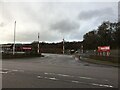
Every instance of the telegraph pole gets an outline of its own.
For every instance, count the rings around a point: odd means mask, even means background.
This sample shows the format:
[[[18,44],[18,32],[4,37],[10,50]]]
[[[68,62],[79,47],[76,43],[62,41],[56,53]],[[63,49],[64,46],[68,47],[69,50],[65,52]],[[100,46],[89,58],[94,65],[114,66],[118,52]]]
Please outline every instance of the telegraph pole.
[[[39,32],[38,34],[38,55],[39,53]]]
[[[83,43],[81,46],[81,51],[83,54]]]
[[[15,53],[15,38],[16,34],[15,36],[16,32],[16,22],[15,20],[14,27],[14,40],[13,51],[13,56]]]
[[[64,37],[63,39],[63,55],[64,53]]]

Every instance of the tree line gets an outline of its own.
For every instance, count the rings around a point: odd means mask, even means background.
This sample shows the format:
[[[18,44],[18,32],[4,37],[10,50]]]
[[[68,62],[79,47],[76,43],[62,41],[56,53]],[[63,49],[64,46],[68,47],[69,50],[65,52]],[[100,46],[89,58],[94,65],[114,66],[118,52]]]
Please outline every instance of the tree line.
[[[113,49],[119,49],[120,47],[119,48],[120,44],[119,46],[120,35],[119,37],[120,33],[120,22],[110,23],[112,22],[106,21],[104,22],[99,26],[98,27],[95,31],[95,29],[91,31],[90,31],[83,36],[84,40],[83,38],[83,45],[85,50],[93,50],[97,49],[98,46],[110,46],[112,50]]]
[[[72,50],[72,49],[76,51],[76,50],[80,49],[81,51],[81,49],[88,50],[95,50],[99,47],[97,46],[110,46],[111,49],[120,49],[119,45],[120,35],[119,37],[120,33],[120,22],[116,22],[112,23],[108,21],[103,22],[99,27],[98,25],[98,28],[88,32],[84,35],[83,36],[83,41],[72,41],[74,42],[65,41],[64,45],[65,49],[65,51]],[[62,42],[54,43],[50,43],[42,42],[40,43],[40,47],[42,52],[55,53],[62,53],[63,47],[63,42],[61,41]],[[38,42],[33,42],[31,43],[34,49],[35,48],[36,48],[35,51],[37,48]],[[82,47],[83,45],[83,49]]]
[[[65,41],[64,45],[65,49],[65,53],[66,52],[70,50],[83,50],[81,49],[88,50],[96,50],[98,46],[110,46],[111,49],[120,49],[120,43],[119,45],[120,37],[120,22],[110,23],[112,22],[107,21],[103,22],[99,27],[98,25],[98,28],[88,32],[84,35],[83,36],[83,41],[72,41],[74,42]],[[40,51],[43,53],[62,53],[63,51],[63,42],[61,41],[62,42],[55,43],[51,43],[41,42],[39,43],[40,47]],[[38,41],[35,41],[30,44],[19,44],[17,45],[16,43],[16,47],[27,46],[33,47],[32,48],[32,52],[33,52],[37,53]],[[12,50],[13,44],[9,44],[12,45],[11,48]]]
[[[39,43],[40,47],[40,51],[43,53],[63,53],[63,42],[61,41],[62,42],[55,43],[51,43],[41,42]],[[82,44],[83,43],[79,41],[77,42],[73,41],[75,42],[71,42],[65,41],[64,45],[65,49],[65,53],[66,53],[70,50],[72,50],[72,49],[76,51],[76,50],[80,49],[80,48]],[[33,50],[37,51],[38,42],[36,41],[35,41],[31,43]]]

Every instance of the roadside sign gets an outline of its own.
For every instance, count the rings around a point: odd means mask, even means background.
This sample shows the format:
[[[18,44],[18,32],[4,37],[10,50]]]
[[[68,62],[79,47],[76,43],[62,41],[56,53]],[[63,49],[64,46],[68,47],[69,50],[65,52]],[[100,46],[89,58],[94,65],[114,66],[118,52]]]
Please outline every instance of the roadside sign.
[[[29,47],[22,47],[23,50],[31,50],[33,48]]]
[[[110,46],[98,46],[98,52],[110,52]]]
[[[102,55],[105,56],[109,56],[110,54],[110,46],[98,46],[98,53],[101,57]]]

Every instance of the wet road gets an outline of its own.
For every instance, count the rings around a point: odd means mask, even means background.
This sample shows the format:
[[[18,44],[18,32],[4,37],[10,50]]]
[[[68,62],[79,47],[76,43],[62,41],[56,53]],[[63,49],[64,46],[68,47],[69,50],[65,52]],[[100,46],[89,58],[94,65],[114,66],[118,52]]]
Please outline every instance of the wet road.
[[[45,54],[44,53],[45,57],[41,57],[25,59],[18,59],[6,60],[2,61],[2,67],[1,71],[2,75],[2,84],[3,88],[104,88],[108,87],[110,88],[114,88],[118,87],[118,68],[114,67],[101,65],[93,64],[81,61],[78,61],[73,58],[73,56],[69,55],[65,55],[49,54]]]

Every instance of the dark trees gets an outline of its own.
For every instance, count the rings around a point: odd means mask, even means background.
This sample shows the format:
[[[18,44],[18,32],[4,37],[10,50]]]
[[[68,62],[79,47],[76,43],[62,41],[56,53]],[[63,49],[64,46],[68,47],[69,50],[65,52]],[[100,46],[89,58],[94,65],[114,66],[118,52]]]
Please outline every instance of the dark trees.
[[[119,48],[119,46],[120,46],[118,42],[119,42],[120,38],[119,36],[120,34],[120,23],[112,23],[108,21],[107,22],[103,22],[98,28],[99,29],[95,30],[89,32],[84,35],[83,46],[84,44],[84,49],[90,49],[88,50],[92,49],[90,50],[97,49],[98,46],[106,46],[106,45],[111,47],[113,49]]]

